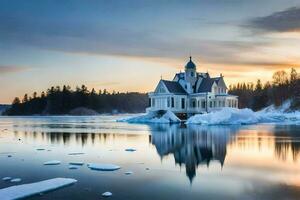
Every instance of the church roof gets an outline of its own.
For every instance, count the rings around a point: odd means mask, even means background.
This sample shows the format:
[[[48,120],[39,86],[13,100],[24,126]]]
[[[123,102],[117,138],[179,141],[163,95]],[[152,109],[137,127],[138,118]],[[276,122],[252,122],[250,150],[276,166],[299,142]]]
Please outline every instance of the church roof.
[[[172,81],[162,80],[165,85],[170,93],[181,94],[186,94],[186,92],[178,82]]]
[[[192,60],[192,57],[190,57],[190,59],[188,63],[186,64],[185,68],[188,69],[196,69],[196,66]]]
[[[211,92],[212,85],[213,85],[215,81],[217,85],[221,77],[214,78],[206,77],[208,78],[204,78],[201,83],[199,87],[197,92],[199,93],[206,92]]]

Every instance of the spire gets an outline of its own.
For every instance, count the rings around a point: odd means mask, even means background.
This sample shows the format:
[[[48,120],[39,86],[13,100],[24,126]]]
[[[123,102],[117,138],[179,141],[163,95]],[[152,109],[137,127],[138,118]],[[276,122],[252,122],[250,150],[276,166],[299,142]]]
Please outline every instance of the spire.
[[[192,61],[192,56],[188,57],[190,58],[190,61]]]

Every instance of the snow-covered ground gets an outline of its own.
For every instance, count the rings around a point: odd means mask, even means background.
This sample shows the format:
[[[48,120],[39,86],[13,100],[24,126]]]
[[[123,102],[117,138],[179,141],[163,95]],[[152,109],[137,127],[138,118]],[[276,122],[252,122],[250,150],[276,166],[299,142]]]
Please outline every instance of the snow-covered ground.
[[[0,199],[2,200],[6,200],[19,199],[31,196],[42,193],[61,188],[62,187],[73,184],[77,182],[77,180],[68,178],[53,178],[55,179],[51,179],[34,183],[20,185],[8,187],[9,188],[0,189]]]
[[[294,124],[300,124],[300,111],[291,111],[290,109],[291,101],[286,101],[282,106],[276,107],[273,105],[263,109],[261,111],[255,112],[250,109],[223,108],[222,110],[205,114],[198,114],[191,117],[186,121],[186,124],[216,125],[241,125],[246,124],[269,123]],[[179,123],[180,119],[176,117],[174,113],[168,111],[159,117],[158,117],[157,113],[150,113],[130,118],[118,120],[119,122],[140,123]]]

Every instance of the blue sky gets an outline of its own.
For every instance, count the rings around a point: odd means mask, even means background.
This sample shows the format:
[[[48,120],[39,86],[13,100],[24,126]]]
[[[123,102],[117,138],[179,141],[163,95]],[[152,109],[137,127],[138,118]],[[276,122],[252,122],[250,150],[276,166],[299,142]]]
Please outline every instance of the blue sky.
[[[172,78],[175,72],[182,70],[191,52],[199,71],[208,71],[213,75],[224,74],[228,83],[233,83],[239,81],[255,81],[260,77],[263,81],[270,80],[273,72],[279,69],[288,69],[292,66],[298,68],[300,56],[300,0],[235,0],[159,1],[151,0],[140,1],[136,0],[109,1],[91,0],[87,1],[69,0],[24,0],[1,0],[0,8],[0,103],[10,103],[15,96],[21,96],[25,93],[31,94],[35,91],[40,92],[53,85],[69,84],[73,87],[84,84],[90,88],[123,91],[131,91],[148,92],[154,88],[161,75],[166,79]]]

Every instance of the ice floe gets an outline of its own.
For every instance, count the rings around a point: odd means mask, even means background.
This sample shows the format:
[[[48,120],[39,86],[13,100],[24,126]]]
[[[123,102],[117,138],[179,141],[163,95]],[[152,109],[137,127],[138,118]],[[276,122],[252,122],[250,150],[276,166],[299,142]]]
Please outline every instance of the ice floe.
[[[94,163],[90,163],[87,165],[90,169],[94,170],[105,171],[114,171],[120,169],[121,167],[117,165],[111,164],[102,164]]]
[[[67,154],[69,155],[83,155],[85,153],[81,152],[73,152],[71,153]]]
[[[44,162],[44,165],[57,165],[61,164],[61,161],[56,160],[52,160],[50,161]]]
[[[69,165],[69,167],[68,168],[73,170],[74,169],[78,169],[79,168],[78,165]]]
[[[126,149],[125,150],[125,151],[130,152],[135,152],[137,150],[133,148],[128,148]]]
[[[84,162],[69,162],[70,165],[76,165],[80,166],[84,165]]]
[[[296,124],[300,124],[300,111],[292,112],[282,112],[282,110],[277,110],[269,108],[270,109],[264,109],[260,111],[256,112],[252,111],[251,109],[247,109],[225,108],[219,111],[203,114],[194,115],[188,119],[186,123],[189,124],[215,125],[241,125],[246,124],[269,123],[279,123],[290,124],[288,123]]]
[[[134,173],[132,171],[128,171],[124,173],[126,174],[124,175],[130,175]]]
[[[53,178],[55,179],[51,179],[33,183],[14,186],[9,187],[1,189],[0,190],[0,199],[2,200],[6,200],[19,199],[29,197],[38,194],[51,191],[54,190],[73,184],[77,182],[77,180],[68,178]]]
[[[180,123],[181,121],[173,112],[169,111],[165,111],[159,112],[159,111],[157,112],[150,112],[146,114],[138,116],[125,119],[120,119],[116,121],[120,122],[137,123],[166,123],[164,124],[173,123]]]
[[[9,181],[13,183],[21,182],[23,180],[20,178],[14,178]]]
[[[5,177],[1,179],[4,181],[8,181],[12,179],[12,177]]]
[[[108,197],[112,196],[112,193],[107,191],[108,192],[105,192],[101,195],[104,197]]]

